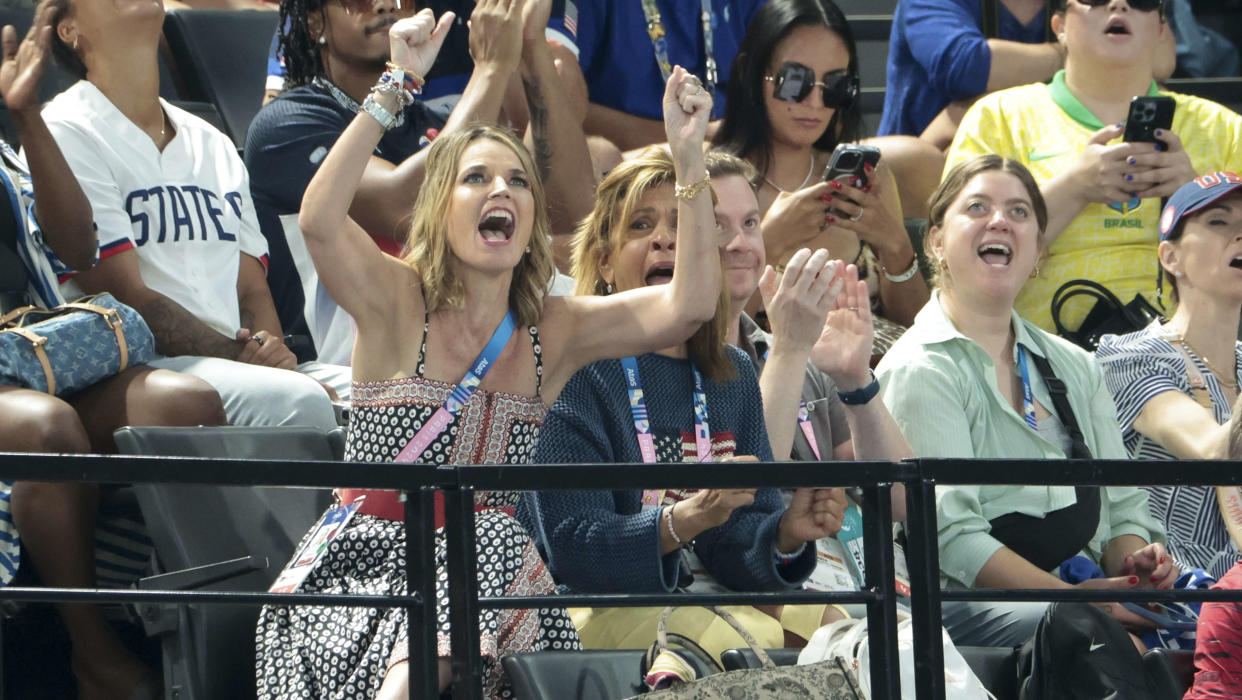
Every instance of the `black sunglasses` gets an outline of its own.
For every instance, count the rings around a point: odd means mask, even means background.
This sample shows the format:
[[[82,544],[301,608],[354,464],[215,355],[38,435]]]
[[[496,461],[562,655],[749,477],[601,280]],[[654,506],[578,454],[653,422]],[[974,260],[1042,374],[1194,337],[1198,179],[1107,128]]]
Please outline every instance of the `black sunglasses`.
[[[822,81],[816,81],[816,77],[812,69],[802,64],[794,62],[785,62],[773,75],[765,76],[764,80],[772,82],[774,86],[774,97],[786,102],[801,102],[810,94],[814,87],[821,87],[823,105],[831,110],[845,107],[852,103],[857,94],[858,88],[857,80],[846,71],[835,71],[824,75]]]
[[[1165,0],[1127,0],[1128,5],[1133,9],[1137,11],[1148,12],[1162,9]],[[1098,7],[1109,4],[1112,0],[1075,0],[1079,4],[1090,7]]]

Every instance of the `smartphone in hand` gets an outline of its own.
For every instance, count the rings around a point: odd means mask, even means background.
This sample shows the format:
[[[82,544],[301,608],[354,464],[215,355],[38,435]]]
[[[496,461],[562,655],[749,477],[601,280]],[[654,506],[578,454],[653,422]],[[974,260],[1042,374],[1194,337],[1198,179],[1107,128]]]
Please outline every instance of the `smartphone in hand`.
[[[881,153],[878,148],[866,145],[844,143],[838,145],[832,155],[823,175],[823,181],[833,180],[843,176],[858,176],[858,188],[868,184],[868,178],[865,166],[870,165],[873,169],[879,162]]]
[[[1171,130],[1175,108],[1175,100],[1170,96],[1136,96],[1131,100],[1125,125],[1123,139],[1128,142],[1149,142],[1158,144],[1160,151],[1168,147],[1158,138],[1153,133],[1158,130]]]

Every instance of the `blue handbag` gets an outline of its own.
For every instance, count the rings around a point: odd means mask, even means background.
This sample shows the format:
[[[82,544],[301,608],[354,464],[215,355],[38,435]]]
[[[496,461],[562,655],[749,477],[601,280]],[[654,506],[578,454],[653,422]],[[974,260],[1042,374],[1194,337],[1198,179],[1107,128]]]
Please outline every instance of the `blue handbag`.
[[[27,388],[59,396],[71,395],[133,366],[147,363],[155,356],[154,339],[149,328],[136,310],[117,301],[112,295],[105,293],[87,297],[49,309],[34,307],[19,308],[0,318],[0,384]]]

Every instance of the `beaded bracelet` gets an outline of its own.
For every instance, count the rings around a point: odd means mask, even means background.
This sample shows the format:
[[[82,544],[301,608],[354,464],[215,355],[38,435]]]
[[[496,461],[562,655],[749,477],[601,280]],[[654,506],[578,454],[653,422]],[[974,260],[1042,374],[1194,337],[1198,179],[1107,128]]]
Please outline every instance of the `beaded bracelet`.
[[[674,530],[673,523],[673,510],[675,509],[676,503],[668,507],[664,512],[667,525],[667,529],[674,542],[679,546],[683,546],[684,543]]]
[[[400,66],[389,60],[386,64],[387,71],[401,74],[401,81],[406,90],[414,94],[421,94],[426,81],[423,77],[412,71]]]
[[[773,551],[778,563],[782,565],[786,565],[791,563],[797,559],[806,549],[808,543],[804,542],[792,552],[787,553],[779,551],[777,545],[773,544]]]
[[[404,109],[414,102],[414,93],[404,86],[404,78],[399,70],[389,70],[382,74],[372,91],[382,94],[390,94],[397,98],[400,108]]]

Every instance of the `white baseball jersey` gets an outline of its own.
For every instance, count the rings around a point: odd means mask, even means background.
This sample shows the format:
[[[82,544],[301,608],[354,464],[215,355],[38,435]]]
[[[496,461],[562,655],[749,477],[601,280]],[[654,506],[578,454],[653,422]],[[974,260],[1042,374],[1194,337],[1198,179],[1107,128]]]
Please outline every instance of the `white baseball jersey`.
[[[148,288],[167,296],[219,332],[232,337],[241,325],[236,281],[242,253],[260,259],[266,268],[267,243],[259,230],[246,170],[231,140],[203,120],[160,100],[176,133],[162,154],[149,136],[127,118],[92,84],[83,79],[49,102],[42,114],[91,204],[98,233],[101,260],[129,249],[137,252],[141,277]],[[68,276],[63,278],[62,290],[69,299],[81,294]]]

